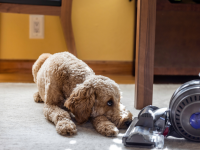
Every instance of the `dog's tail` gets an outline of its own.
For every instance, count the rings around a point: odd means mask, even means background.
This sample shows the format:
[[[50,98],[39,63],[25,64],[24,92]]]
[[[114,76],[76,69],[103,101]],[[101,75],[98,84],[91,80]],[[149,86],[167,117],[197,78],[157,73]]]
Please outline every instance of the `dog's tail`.
[[[42,53],[34,64],[33,63],[32,72],[35,84],[37,81],[37,74],[42,65],[45,61],[45,60],[51,56],[52,55],[48,53],[44,53],[43,55]]]

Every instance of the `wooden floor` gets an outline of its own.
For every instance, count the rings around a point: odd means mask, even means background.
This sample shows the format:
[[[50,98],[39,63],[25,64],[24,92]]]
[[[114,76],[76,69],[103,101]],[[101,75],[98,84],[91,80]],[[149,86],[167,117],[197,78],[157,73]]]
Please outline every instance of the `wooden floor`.
[[[33,78],[32,74],[15,74],[9,73],[11,74],[0,74],[0,82],[14,82],[29,83],[33,83]],[[130,75],[103,75],[108,77],[110,78],[116,82],[116,83],[121,84],[134,84],[135,82],[135,77]]]

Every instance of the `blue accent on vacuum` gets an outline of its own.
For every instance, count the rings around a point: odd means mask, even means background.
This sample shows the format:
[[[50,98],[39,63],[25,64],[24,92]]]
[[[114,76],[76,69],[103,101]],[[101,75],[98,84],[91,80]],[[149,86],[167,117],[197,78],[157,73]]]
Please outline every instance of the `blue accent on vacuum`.
[[[200,129],[200,112],[192,114],[192,116],[190,118],[190,124],[193,128],[198,129]]]

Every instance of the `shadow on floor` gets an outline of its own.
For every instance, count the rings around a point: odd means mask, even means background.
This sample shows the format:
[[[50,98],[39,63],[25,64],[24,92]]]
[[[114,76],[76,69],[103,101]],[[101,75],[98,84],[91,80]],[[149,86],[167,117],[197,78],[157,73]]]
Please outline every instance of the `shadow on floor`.
[[[189,81],[197,79],[200,79],[200,77],[198,76],[172,76],[168,75],[168,76],[155,75],[154,78],[154,84],[182,84]]]

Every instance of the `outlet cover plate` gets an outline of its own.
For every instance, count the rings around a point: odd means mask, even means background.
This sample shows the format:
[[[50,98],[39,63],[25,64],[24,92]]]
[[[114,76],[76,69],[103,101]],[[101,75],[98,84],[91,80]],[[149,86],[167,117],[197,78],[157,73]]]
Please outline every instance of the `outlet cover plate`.
[[[30,15],[29,18],[29,38],[32,39],[44,39],[44,15]]]

